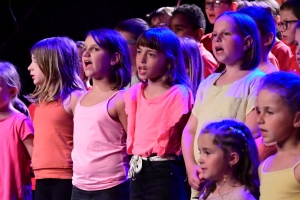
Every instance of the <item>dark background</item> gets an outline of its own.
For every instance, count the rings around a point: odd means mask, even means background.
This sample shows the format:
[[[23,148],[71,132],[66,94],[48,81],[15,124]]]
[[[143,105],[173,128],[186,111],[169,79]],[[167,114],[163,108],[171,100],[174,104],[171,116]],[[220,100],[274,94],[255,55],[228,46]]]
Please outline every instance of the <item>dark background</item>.
[[[100,28],[113,28],[118,23],[126,19],[138,17],[146,20],[145,15],[158,8],[164,6],[176,6],[178,0],[74,0],[70,1],[62,0],[0,0],[0,60],[8,61],[17,66],[22,82],[21,99],[28,103],[22,96],[31,92],[35,89],[27,68],[31,61],[30,48],[37,42],[45,38],[57,36],[67,36],[75,40],[84,40],[86,33],[90,30]],[[195,4],[202,7],[204,0],[182,0],[180,4]],[[211,26],[208,26],[208,31],[211,30]]]

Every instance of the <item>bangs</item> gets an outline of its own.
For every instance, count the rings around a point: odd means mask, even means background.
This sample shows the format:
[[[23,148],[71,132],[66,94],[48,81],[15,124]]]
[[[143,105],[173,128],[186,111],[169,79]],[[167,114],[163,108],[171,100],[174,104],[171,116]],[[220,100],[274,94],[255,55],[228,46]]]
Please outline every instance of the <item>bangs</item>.
[[[137,43],[137,48],[141,47],[139,46],[147,47],[151,49],[154,49],[160,52],[163,52],[162,44],[160,43],[162,40],[161,36],[158,34],[153,33],[155,32],[148,31],[146,32],[145,32],[138,38]]]

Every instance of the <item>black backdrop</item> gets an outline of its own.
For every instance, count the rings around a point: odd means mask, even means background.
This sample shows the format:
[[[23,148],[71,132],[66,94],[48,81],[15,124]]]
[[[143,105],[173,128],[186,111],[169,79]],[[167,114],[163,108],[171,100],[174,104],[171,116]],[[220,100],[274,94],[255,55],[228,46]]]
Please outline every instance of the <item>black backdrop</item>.
[[[119,22],[126,19],[137,17],[145,19],[145,15],[157,8],[164,6],[175,6],[178,0],[68,0],[0,0],[0,59],[9,61],[16,65],[22,80],[22,91],[21,95],[27,94],[33,91],[34,87],[27,68],[31,62],[29,50],[35,43],[44,38],[56,36],[67,36],[75,40],[84,40],[86,33],[90,30],[98,28],[113,28]],[[204,0],[182,0],[181,4],[187,3],[191,4],[194,3],[201,7]],[[211,26],[208,24],[207,30],[211,30]]]

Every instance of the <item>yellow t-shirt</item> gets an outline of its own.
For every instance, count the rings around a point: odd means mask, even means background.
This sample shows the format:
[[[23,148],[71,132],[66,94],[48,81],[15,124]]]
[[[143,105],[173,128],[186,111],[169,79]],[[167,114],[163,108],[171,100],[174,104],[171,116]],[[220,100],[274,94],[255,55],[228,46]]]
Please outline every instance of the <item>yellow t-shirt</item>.
[[[230,84],[220,86],[216,86],[215,83],[222,73],[215,73],[211,75],[200,84],[196,94],[195,103],[192,113],[198,120],[197,130],[196,130],[194,142],[194,155],[196,162],[198,162],[199,156],[197,141],[199,135],[202,128],[207,124],[213,121],[218,121],[224,119],[234,118],[239,120],[245,122],[247,116],[254,108],[255,101],[257,96],[257,90],[259,86],[260,80],[265,74],[260,69],[256,69],[251,72],[242,78]]]

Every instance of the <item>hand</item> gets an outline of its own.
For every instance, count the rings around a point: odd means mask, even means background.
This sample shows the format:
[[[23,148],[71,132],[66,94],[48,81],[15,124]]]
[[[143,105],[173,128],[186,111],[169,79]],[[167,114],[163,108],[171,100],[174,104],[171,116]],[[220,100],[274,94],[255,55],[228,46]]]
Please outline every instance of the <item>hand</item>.
[[[205,180],[202,175],[202,171],[200,167],[196,164],[195,164],[192,166],[188,169],[187,168],[188,174],[188,180],[191,187],[195,190],[199,191],[199,190],[205,181]]]

